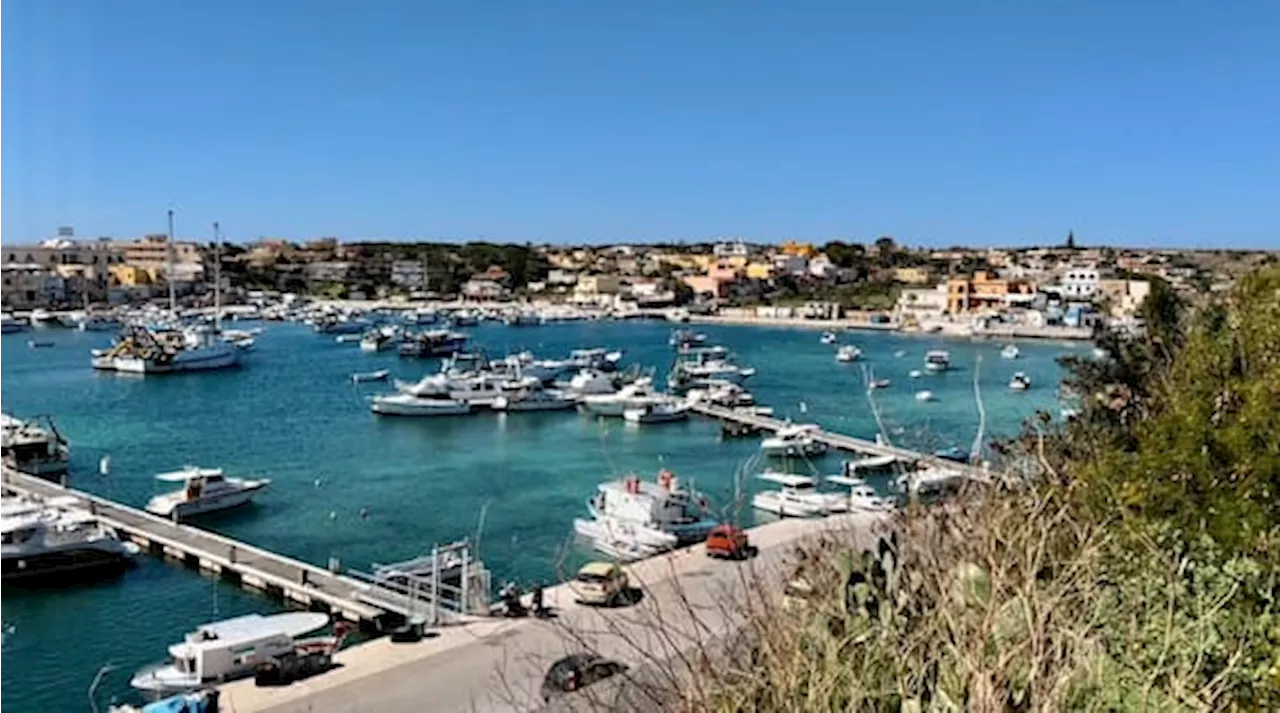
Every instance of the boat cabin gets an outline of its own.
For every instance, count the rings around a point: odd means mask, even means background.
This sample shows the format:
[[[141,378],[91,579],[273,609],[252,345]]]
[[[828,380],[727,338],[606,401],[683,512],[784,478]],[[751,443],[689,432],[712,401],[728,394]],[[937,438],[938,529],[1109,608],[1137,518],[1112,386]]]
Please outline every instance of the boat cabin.
[[[602,515],[624,520],[658,525],[692,523],[702,519],[706,506],[705,500],[701,498],[695,503],[689,491],[683,489],[673,473],[665,470],[659,473],[657,482],[641,481],[636,475],[629,475],[621,480],[601,484],[593,501],[594,508]]]
[[[183,642],[169,647],[173,665],[179,674],[192,677],[201,683],[221,680],[252,669],[262,662],[293,652],[295,647],[294,633],[274,624],[267,618],[256,613],[200,626],[196,631],[187,634]],[[328,621],[326,616],[318,614],[317,625],[308,630],[318,628]]]

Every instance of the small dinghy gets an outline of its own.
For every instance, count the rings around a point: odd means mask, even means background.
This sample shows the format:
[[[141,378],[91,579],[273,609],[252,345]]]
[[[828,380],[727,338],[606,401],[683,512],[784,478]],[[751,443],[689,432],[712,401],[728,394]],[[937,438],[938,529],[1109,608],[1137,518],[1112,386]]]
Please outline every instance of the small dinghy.
[[[926,390],[922,390],[915,393],[915,399],[920,402],[928,402],[934,400],[934,395],[932,391]]]
[[[891,383],[889,379],[876,379],[872,380],[869,384],[869,389],[880,389],[889,387]]]
[[[376,370],[378,371],[355,373],[351,375],[351,380],[355,383],[378,381],[386,380],[390,374],[390,369]]]
[[[29,348],[46,348],[54,346],[54,344],[52,341],[30,340],[27,342]]]

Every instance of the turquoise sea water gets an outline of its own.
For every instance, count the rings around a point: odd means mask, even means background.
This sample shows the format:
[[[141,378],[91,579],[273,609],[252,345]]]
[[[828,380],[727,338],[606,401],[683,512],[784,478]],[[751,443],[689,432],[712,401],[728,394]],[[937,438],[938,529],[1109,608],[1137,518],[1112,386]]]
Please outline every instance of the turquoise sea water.
[[[108,344],[111,334],[47,331],[38,334],[56,346],[30,350],[30,333],[3,336],[0,396],[4,411],[21,417],[49,413],[72,445],[72,485],[140,507],[159,488],[152,475],[190,463],[273,480],[252,507],[201,524],[226,534],[322,565],[332,556],[355,568],[420,555],[437,543],[472,535],[487,502],[481,554],[497,580],[557,579],[557,557],[566,550],[570,564],[587,556],[569,542],[572,525],[597,482],[632,470],[649,479],[665,466],[721,504],[731,501],[736,470],[759,449],[757,439],[720,441],[718,425],[699,417],[683,423],[636,427],[568,412],[411,419],[375,418],[364,399],[389,384],[351,384],[350,373],[386,367],[400,379],[416,379],[439,362],[399,359],[393,352],[370,355],[296,324],[269,324],[240,370],[153,378],[93,372],[88,350]],[[1085,345],[1019,343],[1023,356],[1014,362],[999,358],[1002,344],[859,332],[842,333],[840,342],[858,344],[867,355],[860,364],[839,364],[814,330],[707,326],[701,330],[759,371],[748,384],[760,403],[773,406],[778,414],[869,439],[876,429],[863,385],[863,365],[893,384],[875,396],[895,443],[928,449],[971,444],[978,422],[972,382],[977,361],[990,433],[1010,434],[1039,407],[1056,413],[1057,356]],[[88,710],[86,692],[96,670],[108,662],[120,668],[107,675],[99,699],[131,698],[127,680],[137,667],[164,657],[166,647],[197,623],[251,611],[272,612],[278,604],[175,565],[143,556],[134,568],[112,579],[64,590],[3,589],[2,691],[5,711]],[[522,329],[490,324],[469,330],[475,343],[495,355],[520,348],[554,358],[578,347],[603,346],[626,349],[625,362],[655,367],[661,377],[671,365],[670,324],[632,323],[575,323]],[[924,351],[938,346],[951,350],[953,371],[911,380],[907,372],[922,368]],[[1029,373],[1035,385],[1026,393],[1009,392],[1006,382],[1017,369]],[[840,456],[831,454],[811,467],[834,473]],[[936,402],[919,404],[912,396],[921,387],[935,391]],[[111,475],[96,474],[102,455],[111,455]]]

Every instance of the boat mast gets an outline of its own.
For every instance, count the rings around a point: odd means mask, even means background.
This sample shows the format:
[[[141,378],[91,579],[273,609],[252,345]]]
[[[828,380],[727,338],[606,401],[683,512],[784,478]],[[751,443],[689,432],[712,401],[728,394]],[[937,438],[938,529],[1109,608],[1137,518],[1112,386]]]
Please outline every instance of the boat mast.
[[[213,224],[214,238],[214,253],[215,259],[214,272],[215,286],[214,284],[215,334],[221,334],[220,279],[220,268],[221,264],[220,253],[220,229],[219,224],[216,220]]]
[[[171,208],[168,212],[168,239],[166,245],[166,252],[167,272],[166,279],[168,283],[169,301],[171,319],[177,321],[176,296],[174,278],[174,212]]]

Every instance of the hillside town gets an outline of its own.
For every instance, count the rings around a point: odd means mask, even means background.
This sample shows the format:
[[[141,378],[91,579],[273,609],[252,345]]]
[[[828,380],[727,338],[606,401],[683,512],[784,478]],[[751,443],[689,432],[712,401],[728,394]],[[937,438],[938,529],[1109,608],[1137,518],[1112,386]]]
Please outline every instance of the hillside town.
[[[328,237],[301,243],[267,238],[246,244],[212,243],[150,234],[133,240],[79,238],[66,226],[53,237],[28,244],[6,244],[2,250],[3,308],[10,313],[144,303],[167,296],[170,280],[184,305],[208,305],[216,260],[220,262],[223,287],[232,300],[287,293],[339,300],[502,302],[569,305],[598,313],[617,314],[677,308],[692,315],[731,321],[844,320],[855,325],[902,330],[1018,336],[1089,336],[1098,324],[1130,324],[1153,279],[1161,279],[1189,298],[1226,291],[1238,275],[1278,259],[1274,252],[1135,249],[1078,246],[1073,232],[1053,247],[913,249],[885,236],[865,244],[839,240],[820,245],[792,240],[772,245],[733,240],[711,243],[574,246],[415,242],[342,242]]]

